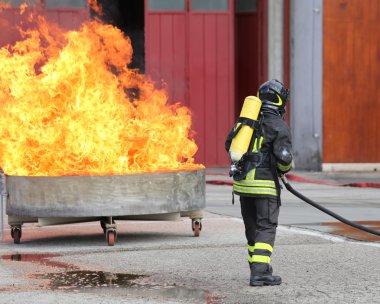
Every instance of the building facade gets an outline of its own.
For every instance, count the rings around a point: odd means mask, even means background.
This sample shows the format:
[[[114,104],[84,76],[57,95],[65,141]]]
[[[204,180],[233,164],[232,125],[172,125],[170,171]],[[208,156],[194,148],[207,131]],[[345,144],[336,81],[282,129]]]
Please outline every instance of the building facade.
[[[378,31],[380,20],[380,1],[376,0],[361,1],[357,0],[343,0],[331,1],[315,0],[311,1],[291,0],[291,75],[292,105],[291,122],[295,151],[296,168],[330,171],[354,170],[363,170],[376,171],[380,170],[380,136],[376,134],[380,126],[380,90],[378,84],[380,80],[380,35]]]
[[[295,168],[305,170],[380,170],[380,136],[376,134],[380,126],[380,35],[377,30],[380,23],[380,0],[309,0],[165,0],[113,1],[99,0],[104,13],[100,18],[118,27],[131,37],[135,55],[131,66],[152,77],[160,87],[163,83],[167,87],[170,102],[179,102],[189,107],[193,114],[193,126],[199,150],[195,159],[209,167],[228,167],[229,162],[224,146],[225,137],[238,116],[245,96],[257,94],[258,85],[269,78],[277,78],[291,88],[291,95],[286,118],[292,129],[294,149]],[[80,23],[96,15],[83,0],[34,0],[35,5],[40,5],[48,19],[68,29],[80,27]],[[17,6],[23,1],[9,0],[13,7],[0,13],[1,18],[13,26],[17,24]],[[17,41],[17,34],[11,30],[0,35],[0,45]]]

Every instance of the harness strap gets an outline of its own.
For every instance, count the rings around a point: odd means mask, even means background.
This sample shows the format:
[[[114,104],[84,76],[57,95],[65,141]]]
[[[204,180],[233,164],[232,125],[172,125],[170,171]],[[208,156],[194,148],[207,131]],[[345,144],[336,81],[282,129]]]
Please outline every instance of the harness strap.
[[[239,117],[237,121],[237,123],[241,123],[242,125],[246,125],[252,128],[253,129],[257,130],[260,126],[260,122],[258,120],[254,120],[249,118],[243,117]]]
[[[235,128],[233,132],[231,135],[231,139],[233,139],[238,133],[244,124],[255,130],[258,130],[260,127],[260,121],[249,119],[251,118],[239,117],[236,123],[236,125],[239,124],[236,129]]]
[[[256,141],[256,151],[259,151],[261,147],[260,146],[260,140],[262,133],[262,127],[261,129],[263,119],[263,115],[259,115],[259,120],[254,121],[256,122],[256,133],[255,131],[251,139],[247,153],[247,156],[253,155],[253,147]]]

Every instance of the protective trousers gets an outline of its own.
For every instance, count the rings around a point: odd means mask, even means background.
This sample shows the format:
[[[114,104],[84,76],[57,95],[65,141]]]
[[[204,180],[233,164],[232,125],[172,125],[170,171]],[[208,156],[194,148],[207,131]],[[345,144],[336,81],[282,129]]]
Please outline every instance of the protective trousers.
[[[248,244],[248,260],[252,274],[257,275],[263,275],[272,274],[272,269],[270,265],[270,258],[273,250],[278,222],[280,202],[277,197],[259,198],[240,196],[241,208],[241,212],[245,227],[245,232]]]

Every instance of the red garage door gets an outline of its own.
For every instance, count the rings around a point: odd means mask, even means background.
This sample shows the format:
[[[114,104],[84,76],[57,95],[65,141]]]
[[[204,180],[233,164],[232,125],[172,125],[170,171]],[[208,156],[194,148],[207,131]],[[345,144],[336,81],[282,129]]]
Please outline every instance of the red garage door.
[[[1,29],[0,42],[0,47],[9,44],[13,44],[21,38],[18,27],[24,28],[25,29],[31,25],[28,19],[29,13],[20,14],[20,4],[27,2],[29,6],[25,11],[33,10],[38,6],[39,12],[44,11],[47,21],[56,23],[62,28],[70,30],[71,29],[78,29],[84,20],[88,20],[89,16],[88,10],[86,6],[86,2],[82,0],[30,0],[26,1],[16,0],[8,0],[2,2],[7,4],[7,8],[2,11],[0,9],[0,25]]]
[[[89,18],[89,13],[86,5],[86,1],[80,0],[45,0],[45,11],[47,20],[58,24],[62,28],[70,30],[79,28],[83,22]]]
[[[380,124],[380,90],[379,86],[380,78],[380,34],[379,30],[380,18],[380,2],[376,0],[369,0],[365,1],[324,1],[324,7],[323,26],[324,30],[323,41],[324,60],[323,65],[323,163],[380,163],[380,138],[379,134]]]
[[[234,38],[233,34],[234,10],[233,0],[146,0],[145,26],[146,60],[146,72],[159,83],[163,81],[168,84],[169,97],[171,101],[178,101],[189,107],[193,113],[193,129],[197,132],[195,136],[199,149],[195,159],[209,167],[227,166],[229,162],[224,147],[224,140],[234,121]]]

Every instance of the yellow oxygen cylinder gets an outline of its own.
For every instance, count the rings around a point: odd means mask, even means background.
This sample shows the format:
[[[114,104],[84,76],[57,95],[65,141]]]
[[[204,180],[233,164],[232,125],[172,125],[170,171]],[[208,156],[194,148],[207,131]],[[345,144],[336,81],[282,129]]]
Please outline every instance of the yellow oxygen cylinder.
[[[233,163],[238,162],[247,151],[253,134],[253,129],[247,125],[243,125],[239,131],[233,139],[229,151],[230,158]],[[247,96],[244,101],[242,109],[240,114],[240,118],[248,118],[253,120],[257,120],[261,107],[262,102],[258,97],[254,96]],[[238,123],[235,128],[235,130],[238,128],[241,123]]]

